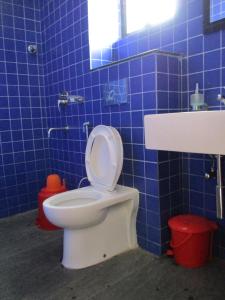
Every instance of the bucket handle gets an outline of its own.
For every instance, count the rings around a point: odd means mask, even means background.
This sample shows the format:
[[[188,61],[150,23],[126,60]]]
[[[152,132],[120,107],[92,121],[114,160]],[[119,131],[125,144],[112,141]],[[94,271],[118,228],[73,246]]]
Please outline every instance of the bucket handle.
[[[174,245],[172,241],[170,241],[170,245],[172,249],[177,248],[181,246],[185,243],[192,237],[192,233],[189,233],[182,241],[175,245]]]

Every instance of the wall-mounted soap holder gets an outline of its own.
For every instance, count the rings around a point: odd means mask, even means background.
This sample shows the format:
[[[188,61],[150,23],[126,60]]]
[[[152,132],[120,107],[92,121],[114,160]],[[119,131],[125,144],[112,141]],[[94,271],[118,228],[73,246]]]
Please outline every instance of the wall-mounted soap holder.
[[[64,91],[59,94],[58,104],[58,108],[60,112],[60,107],[63,106],[64,106],[64,107],[70,103],[83,103],[84,101],[84,97],[79,95],[70,95],[68,91]]]

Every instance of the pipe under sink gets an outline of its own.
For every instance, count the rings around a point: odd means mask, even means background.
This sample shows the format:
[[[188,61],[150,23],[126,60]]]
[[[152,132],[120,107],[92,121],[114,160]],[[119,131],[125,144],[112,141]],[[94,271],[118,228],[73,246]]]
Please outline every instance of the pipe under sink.
[[[217,163],[217,178],[216,195],[216,208],[217,218],[219,219],[223,219],[223,198],[224,184],[224,180],[222,172],[222,155],[216,155]]]

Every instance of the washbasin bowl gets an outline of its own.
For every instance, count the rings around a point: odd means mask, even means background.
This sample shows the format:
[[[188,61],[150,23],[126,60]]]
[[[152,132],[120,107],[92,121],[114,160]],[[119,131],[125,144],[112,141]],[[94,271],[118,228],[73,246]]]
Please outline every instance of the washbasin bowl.
[[[198,112],[185,112],[161,114],[150,115],[146,115],[144,119],[145,137],[145,145],[147,149],[174,151],[191,153],[212,154],[218,154],[225,155],[225,111],[200,111]]]

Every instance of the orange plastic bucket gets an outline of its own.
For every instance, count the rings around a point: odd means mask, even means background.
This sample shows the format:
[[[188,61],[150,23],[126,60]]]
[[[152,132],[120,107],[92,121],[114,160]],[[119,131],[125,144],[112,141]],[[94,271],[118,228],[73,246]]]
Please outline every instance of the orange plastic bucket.
[[[56,174],[52,174],[47,177],[47,180],[46,187],[42,188],[38,195],[38,215],[36,219],[36,225],[40,228],[46,230],[54,230],[61,229],[49,222],[44,213],[43,206],[43,202],[48,198],[56,194],[67,191],[67,189],[65,185],[65,182],[62,183],[60,177]]]
[[[170,244],[171,249],[167,251],[167,255],[173,255],[177,264],[187,268],[197,268],[202,266],[208,262],[212,257],[212,251],[213,233],[218,227],[216,223],[208,220],[206,218],[189,214],[185,215],[181,215],[171,218],[168,222],[169,228],[170,226],[172,236]]]

